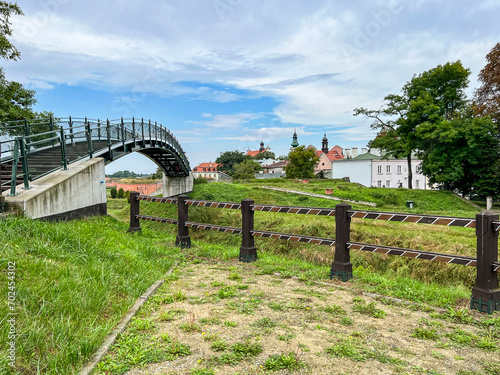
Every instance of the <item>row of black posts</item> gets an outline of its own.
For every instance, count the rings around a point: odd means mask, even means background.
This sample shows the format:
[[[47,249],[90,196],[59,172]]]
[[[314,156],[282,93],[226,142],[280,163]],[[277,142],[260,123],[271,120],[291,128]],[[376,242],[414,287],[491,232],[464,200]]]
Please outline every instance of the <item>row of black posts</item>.
[[[476,283],[472,290],[470,308],[489,313],[500,310],[500,293],[498,275],[494,270],[493,263],[498,261],[498,232],[494,228],[494,221],[499,221],[499,215],[487,211],[476,214],[477,258],[477,270]],[[353,275],[349,249],[351,216],[347,213],[352,207],[346,203],[340,203],[335,206],[336,235],[334,260],[331,265],[330,278],[345,281],[352,279]],[[252,232],[254,228],[254,212],[252,208],[254,201],[250,199],[244,199],[241,203],[242,225],[242,241],[239,256],[239,261],[248,263],[257,260],[257,253]],[[188,220],[188,206],[185,201],[189,198],[185,195],[180,195],[177,200],[178,204],[178,230],[175,245],[184,248],[192,247],[187,224]],[[139,208],[138,192],[130,192],[130,232],[140,231]]]

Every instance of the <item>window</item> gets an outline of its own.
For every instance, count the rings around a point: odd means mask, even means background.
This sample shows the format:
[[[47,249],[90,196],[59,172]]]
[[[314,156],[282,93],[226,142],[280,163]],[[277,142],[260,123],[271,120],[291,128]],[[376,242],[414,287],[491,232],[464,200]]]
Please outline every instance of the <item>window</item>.
[[[386,173],[389,174],[391,173],[391,167],[392,166],[388,165],[386,167]]]
[[[403,166],[399,165],[397,167],[397,174],[402,174],[402,167]]]
[[[391,182],[392,181],[388,180],[386,182],[386,186],[385,184],[386,188],[390,188],[391,186],[390,187],[391,183]]]
[[[382,174],[382,167],[380,164],[377,168],[377,172],[378,174]]]
[[[419,174],[421,174],[422,170],[422,165],[420,164],[418,164],[415,169],[415,172]]]
[[[420,180],[415,180],[415,187],[418,188],[420,187]]]
[[[379,180],[377,182],[377,187],[380,187],[378,188],[382,187],[382,182],[383,181]]]

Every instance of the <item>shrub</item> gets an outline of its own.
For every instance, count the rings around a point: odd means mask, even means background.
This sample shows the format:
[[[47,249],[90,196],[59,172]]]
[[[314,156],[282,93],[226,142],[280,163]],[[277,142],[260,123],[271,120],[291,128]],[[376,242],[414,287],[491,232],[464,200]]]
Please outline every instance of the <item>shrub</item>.
[[[130,193],[131,193],[128,189],[126,192],[125,190],[124,197],[125,198],[126,198],[128,203],[130,203]]]
[[[116,197],[117,199],[117,190],[114,186],[112,189],[111,187],[110,194],[111,198],[115,199]]]
[[[122,188],[121,187],[118,191],[117,196],[117,198],[123,199],[125,195],[124,189]]]

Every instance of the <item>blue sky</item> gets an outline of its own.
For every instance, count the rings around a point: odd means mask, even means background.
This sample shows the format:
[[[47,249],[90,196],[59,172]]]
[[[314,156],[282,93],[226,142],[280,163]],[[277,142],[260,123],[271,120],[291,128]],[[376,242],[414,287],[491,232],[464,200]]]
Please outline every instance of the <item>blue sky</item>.
[[[14,34],[12,40],[22,54],[21,62],[3,62],[7,77],[37,90],[37,110],[51,110],[58,116],[101,118],[138,117],[150,118],[168,127],[180,141],[189,158],[192,167],[201,162],[215,160],[222,151],[257,149],[261,140],[278,155],[287,154],[295,127],[301,144],[320,146],[323,133],[327,133],[331,146],[337,144],[344,148],[364,147],[373,136],[369,121],[351,116],[355,107],[379,108],[388,93],[397,93],[413,75],[447,62],[459,60],[472,71],[469,96],[477,85],[476,76],[485,63],[485,56],[499,40],[497,23],[500,12],[500,0],[467,1],[463,0],[314,1],[298,0],[133,0],[89,0],[85,1],[55,0],[20,0],[19,4],[26,15],[12,19]],[[123,169],[152,173],[157,168],[152,162],[135,154],[107,165],[107,173]]]

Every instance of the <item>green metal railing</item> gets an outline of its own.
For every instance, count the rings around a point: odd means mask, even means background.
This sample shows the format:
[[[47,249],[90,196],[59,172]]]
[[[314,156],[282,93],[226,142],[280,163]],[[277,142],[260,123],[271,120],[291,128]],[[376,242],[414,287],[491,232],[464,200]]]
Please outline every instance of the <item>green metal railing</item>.
[[[96,156],[107,155],[112,159],[113,151],[119,149],[124,152],[135,151],[137,147],[145,149],[147,145],[167,149],[169,154],[173,156],[181,167],[180,174],[187,176],[190,170],[189,162],[179,142],[173,134],[162,125],[142,118],[139,122],[135,118],[100,121],[100,119],[76,118],[54,118],[50,117],[43,119],[28,119],[0,123],[0,165],[12,164],[11,180],[2,182],[2,188],[10,186],[10,195],[15,195],[19,176],[18,167],[19,163],[22,170],[24,189],[30,189],[29,183],[59,169],[67,169],[71,163]],[[45,160],[46,165],[34,167],[38,156],[42,155],[42,151],[52,157]],[[70,151],[68,145],[78,146]],[[54,162],[56,153],[60,158]]]

